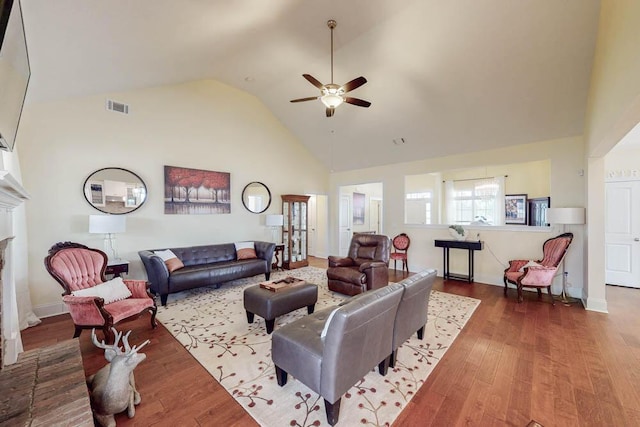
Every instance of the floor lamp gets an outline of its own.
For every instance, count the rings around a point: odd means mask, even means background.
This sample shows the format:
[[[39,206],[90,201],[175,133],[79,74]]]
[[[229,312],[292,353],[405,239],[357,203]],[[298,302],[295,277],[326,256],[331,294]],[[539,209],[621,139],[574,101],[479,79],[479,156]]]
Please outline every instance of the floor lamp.
[[[562,231],[564,234],[566,225],[580,225],[585,224],[585,208],[548,208],[546,211],[546,222],[547,222],[553,225],[562,225]],[[575,301],[575,300],[567,296],[567,276],[568,274],[565,269],[565,261],[563,257],[562,264],[562,292],[560,301],[565,304],[569,304]]]
[[[91,233],[104,234],[104,251],[108,256],[108,260],[115,260],[119,259],[115,243],[115,233],[122,233],[126,231],[126,217],[122,215],[90,215],[89,220],[89,232]]]

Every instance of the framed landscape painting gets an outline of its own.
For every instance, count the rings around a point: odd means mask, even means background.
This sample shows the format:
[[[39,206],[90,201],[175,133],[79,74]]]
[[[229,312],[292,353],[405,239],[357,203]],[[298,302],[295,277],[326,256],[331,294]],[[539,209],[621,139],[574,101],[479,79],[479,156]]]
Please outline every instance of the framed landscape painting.
[[[230,188],[230,173],[169,166],[164,166],[165,184],[165,214],[227,214],[231,213],[230,204],[231,197]]]
[[[527,194],[514,194],[505,196],[505,224],[516,224],[527,225]]]

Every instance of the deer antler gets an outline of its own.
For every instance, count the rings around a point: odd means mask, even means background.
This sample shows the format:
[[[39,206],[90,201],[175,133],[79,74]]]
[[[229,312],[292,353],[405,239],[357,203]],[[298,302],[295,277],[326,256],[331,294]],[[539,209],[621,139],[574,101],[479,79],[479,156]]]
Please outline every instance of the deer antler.
[[[134,354],[135,354],[142,348],[150,342],[148,339],[139,346],[133,345],[135,346],[131,347],[128,341],[128,338],[131,332],[130,330],[123,338],[123,342],[125,350],[124,354],[128,354],[128,357]]]

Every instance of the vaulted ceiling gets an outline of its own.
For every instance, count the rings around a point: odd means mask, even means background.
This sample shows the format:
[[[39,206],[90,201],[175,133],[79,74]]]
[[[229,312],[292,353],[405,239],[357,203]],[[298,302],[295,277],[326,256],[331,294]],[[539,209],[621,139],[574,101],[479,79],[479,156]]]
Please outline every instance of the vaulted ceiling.
[[[36,102],[190,81],[196,79],[215,79],[253,94],[331,170],[340,171],[507,146],[582,134],[600,6],[599,0],[279,0],[275,1],[255,0],[22,0],[32,73],[27,102]],[[341,84],[361,75],[369,81],[350,95],[373,102],[370,108],[341,105],[332,118],[327,118],[321,101],[292,104],[291,99],[318,95],[318,90],[301,76],[306,72],[324,83],[330,82],[330,33],[325,22],[335,18],[334,82]]]

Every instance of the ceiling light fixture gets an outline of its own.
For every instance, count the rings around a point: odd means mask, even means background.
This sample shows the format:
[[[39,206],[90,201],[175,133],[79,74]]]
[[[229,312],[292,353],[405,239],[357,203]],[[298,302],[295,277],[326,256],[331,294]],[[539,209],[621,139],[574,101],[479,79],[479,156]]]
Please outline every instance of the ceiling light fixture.
[[[328,20],[327,25],[331,31],[331,83],[327,84],[323,84],[312,76],[308,74],[303,74],[304,78],[320,90],[320,96],[309,97],[291,100],[294,103],[315,100],[319,99],[323,103],[326,108],[326,117],[332,117],[336,108],[342,104],[346,103],[366,108],[370,106],[370,102],[361,99],[345,96],[346,93],[358,88],[368,81],[362,76],[352,80],[341,86],[333,83],[334,74],[333,71],[333,31],[337,24],[335,20]]]

